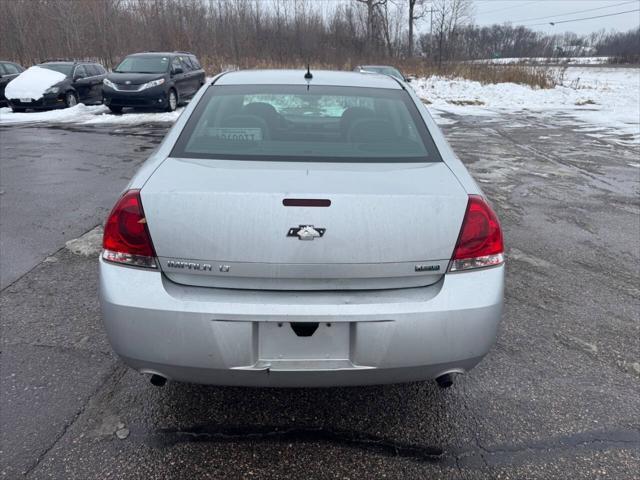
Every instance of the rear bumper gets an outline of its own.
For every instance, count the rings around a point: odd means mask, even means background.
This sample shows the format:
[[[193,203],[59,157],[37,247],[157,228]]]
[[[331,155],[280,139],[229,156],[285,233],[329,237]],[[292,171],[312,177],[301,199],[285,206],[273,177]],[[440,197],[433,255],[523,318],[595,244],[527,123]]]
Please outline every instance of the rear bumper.
[[[167,103],[167,93],[163,87],[155,87],[140,91],[117,91],[110,88],[103,88],[103,103],[108,106],[121,107],[146,108],[158,108],[162,109],[166,107]]]
[[[8,99],[7,101],[10,106],[15,108],[36,109],[34,110],[44,109],[65,108],[66,106],[63,95],[52,95],[46,95],[37,100],[29,102],[22,102],[18,99]]]
[[[392,383],[430,379],[451,371],[466,372],[478,363],[494,343],[502,310],[504,266],[469,272],[445,275],[441,281],[428,287],[378,291],[330,292],[253,291],[180,286],[171,282],[159,272],[118,266],[100,260],[100,298],[105,328],[114,351],[130,366],[144,373],[157,373],[174,380],[209,384],[259,386],[326,386]],[[288,322],[319,322],[319,329],[310,337],[297,337]]]

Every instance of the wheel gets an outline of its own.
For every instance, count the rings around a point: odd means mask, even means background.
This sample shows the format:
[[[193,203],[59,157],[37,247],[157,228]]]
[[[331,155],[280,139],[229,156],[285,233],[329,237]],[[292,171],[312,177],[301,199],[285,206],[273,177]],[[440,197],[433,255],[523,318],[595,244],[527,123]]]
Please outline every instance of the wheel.
[[[72,107],[78,104],[77,97],[75,93],[73,92],[67,92],[65,96],[65,105],[67,108]]]
[[[178,99],[175,90],[171,89],[168,94],[166,110],[169,112],[172,112],[176,110],[178,103]]]
[[[107,107],[111,110],[110,111],[117,114],[122,113],[123,107],[121,106],[109,106]]]
[[[26,108],[16,107],[11,107],[12,111],[15,113],[22,113],[26,111]]]

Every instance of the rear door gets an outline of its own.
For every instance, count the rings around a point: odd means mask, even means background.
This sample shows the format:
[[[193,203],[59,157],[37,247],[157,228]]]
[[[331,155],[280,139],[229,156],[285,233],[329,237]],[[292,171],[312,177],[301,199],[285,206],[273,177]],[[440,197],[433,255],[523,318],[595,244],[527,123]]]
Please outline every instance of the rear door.
[[[189,81],[188,76],[181,61],[179,57],[173,57],[171,64],[171,77],[173,81],[178,94],[179,100],[189,96]]]
[[[92,87],[88,72],[86,70],[84,65],[80,64],[75,67],[73,74],[73,78],[72,85],[75,90],[78,97],[78,102],[88,104],[93,102],[92,91]]]
[[[5,101],[5,88],[7,84],[15,78],[23,71],[20,67],[15,64],[8,62],[0,62],[0,101]]]
[[[94,103],[102,103],[102,86],[103,80],[106,76],[106,72],[100,65],[96,64],[88,64],[84,66],[90,75],[89,79],[91,84],[91,96]]]
[[[205,83],[206,79],[205,73],[201,65],[196,57],[192,55],[190,58],[192,64],[194,68],[196,73],[197,83],[196,91]]]
[[[188,97],[192,97],[195,93],[199,87],[198,75],[189,57],[185,55],[180,57],[181,64],[183,65],[183,69],[186,77],[187,93]]]

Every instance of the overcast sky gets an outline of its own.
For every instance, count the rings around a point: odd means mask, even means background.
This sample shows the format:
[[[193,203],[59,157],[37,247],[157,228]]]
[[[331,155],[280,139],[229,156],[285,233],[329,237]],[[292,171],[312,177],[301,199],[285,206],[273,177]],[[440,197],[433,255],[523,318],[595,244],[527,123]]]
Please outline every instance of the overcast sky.
[[[533,29],[551,33],[570,31],[580,34],[584,34],[599,30],[603,28],[607,30],[627,31],[640,25],[640,0],[539,0],[535,1],[525,0],[474,0],[475,8],[475,23],[479,25],[508,22],[525,25]],[[611,14],[635,9],[637,11],[619,15],[572,22],[560,23],[553,26],[547,22],[557,22]]]

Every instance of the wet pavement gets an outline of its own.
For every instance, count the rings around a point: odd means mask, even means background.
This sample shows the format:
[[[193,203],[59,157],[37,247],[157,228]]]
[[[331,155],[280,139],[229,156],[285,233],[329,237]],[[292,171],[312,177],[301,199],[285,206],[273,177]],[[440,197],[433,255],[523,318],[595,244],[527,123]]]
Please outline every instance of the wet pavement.
[[[160,389],[118,362],[109,349],[101,326],[97,298],[96,258],[71,252],[64,244],[99,224],[140,162],[159,141],[167,126],[54,128],[21,126],[0,128],[0,230],[3,290],[0,295],[2,346],[0,370],[1,474],[5,478],[126,479],[257,478],[594,478],[637,479],[640,460],[640,157],[639,147],[619,142],[615,135],[597,136],[567,117],[516,116],[450,117],[454,122],[443,127],[449,141],[491,199],[503,223],[508,253],[506,309],[497,344],[484,361],[449,390],[440,390],[431,382],[359,388],[309,389],[269,389],[225,388],[171,383]]]

